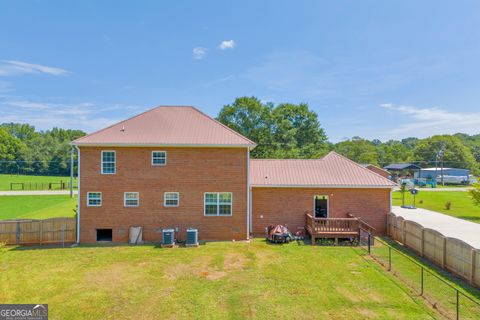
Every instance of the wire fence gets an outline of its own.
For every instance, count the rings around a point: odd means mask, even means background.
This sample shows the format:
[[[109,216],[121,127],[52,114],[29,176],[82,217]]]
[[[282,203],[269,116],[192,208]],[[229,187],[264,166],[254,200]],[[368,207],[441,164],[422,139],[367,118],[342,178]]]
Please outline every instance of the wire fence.
[[[450,319],[480,319],[480,301],[459,289],[442,278],[406,254],[390,245],[385,241],[369,234],[361,237],[360,246],[365,249],[372,258],[408,286],[412,291],[425,299],[442,315]]]

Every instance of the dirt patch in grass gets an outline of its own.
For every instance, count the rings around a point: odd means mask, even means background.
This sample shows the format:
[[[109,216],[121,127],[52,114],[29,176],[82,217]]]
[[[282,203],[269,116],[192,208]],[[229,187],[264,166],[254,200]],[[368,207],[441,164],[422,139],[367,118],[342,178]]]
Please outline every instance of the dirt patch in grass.
[[[259,266],[264,266],[269,265],[275,262],[276,258],[276,256],[274,253],[267,251],[256,251],[255,254],[256,260]]]
[[[183,264],[177,264],[167,268],[164,277],[168,279],[173,280],[187,276],[196,276],[208,279],[209,280],[217,280],[226,276],[231,272],[245,269],[248,259],[243,254],[235,253],[229,253],[223,260],[223,265],[220,267],[212,266],[212,258],[193,261],[191,263]]]
[[[86,281],[95,285],[99,287],[112,289],[113,290],[123,285],[126,285],[133,282],[140,277],[138,273],[134,272],[133,271],[130,265],[123,263],[117,263],[115,264],[111,264],[108,268],[98,269],[93,270],[87,273],[85,276]]]
[[[365,319],[370,319],[377,318],[377,314],[373,311],[369,309],[367,309],[361,308],[363,309],[359,309],[358,312],[358,313],[363,316],[360,318]]]
[[[227,276],[228,273],[224,271],[221,271],[211,267],[207,267],[206,269],[199,272],[198,275],[205,278],[209,280],[217,280]]]
[[[244,269],[245,265],[247,264],[248,260],[243,254],[235,253],[230,253],[225,257],[224,262],[224,270],[229,271],[240,270]]]
[[[346,299],[354,303],[360,302],[361,300],[359,297],[345,287],[336,287],[336,291],[340,294]]]

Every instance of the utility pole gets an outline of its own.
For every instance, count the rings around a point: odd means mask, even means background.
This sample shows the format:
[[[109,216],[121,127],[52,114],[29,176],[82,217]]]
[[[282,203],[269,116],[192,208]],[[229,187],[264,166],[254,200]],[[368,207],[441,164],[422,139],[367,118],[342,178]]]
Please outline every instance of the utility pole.
[[[71,148],[70,155],[70,197],[73,198],[73,177],[74,155],[74,150],[75,149]]]
[[[437,158],[440,162],[441,170],[441,185],[444,186],[444,175],[443,170],[444,166],[443,155],[444,157],[443,147],[440,147],[442,148],[438,151]]]

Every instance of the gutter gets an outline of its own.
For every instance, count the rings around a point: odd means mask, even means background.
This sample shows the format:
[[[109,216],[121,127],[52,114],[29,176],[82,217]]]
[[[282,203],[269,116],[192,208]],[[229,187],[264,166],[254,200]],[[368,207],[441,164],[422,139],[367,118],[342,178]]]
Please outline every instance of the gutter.
[[[254,188],[331,188],[360,189],[392,189],[397,187],[397,185],[313,185],[279,184],[274,184],[270,185],[266,184],[261,184],[253,185],[252,183],[251,187]]]
[[[73,144],[73,145],[77,151],[78,155],[77,162],[77,228],[76,243],[79,244],[80,242],[80,210],[81,193],[80,188],[80,171],[81,173],[80,166],[80,150],[76,144]]]

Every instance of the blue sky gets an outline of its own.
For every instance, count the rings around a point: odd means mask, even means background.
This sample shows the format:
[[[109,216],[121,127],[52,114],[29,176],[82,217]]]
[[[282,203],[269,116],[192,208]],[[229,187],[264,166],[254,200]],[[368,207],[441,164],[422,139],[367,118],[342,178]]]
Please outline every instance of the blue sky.
[[[480,133],[480,1],[281,1],[0,1],[0,122],[29,122],[41,130],[56,126],[93,131],[157,105],[195,105],[212,116],[238,96],[253,95],[270,102],[307,102],[317,114],[331,141],[339,141],[347,137],[359,136],[384,140],[455,132]]]

